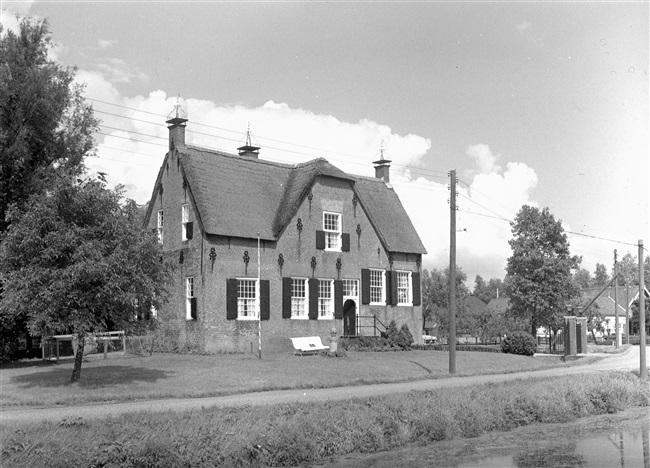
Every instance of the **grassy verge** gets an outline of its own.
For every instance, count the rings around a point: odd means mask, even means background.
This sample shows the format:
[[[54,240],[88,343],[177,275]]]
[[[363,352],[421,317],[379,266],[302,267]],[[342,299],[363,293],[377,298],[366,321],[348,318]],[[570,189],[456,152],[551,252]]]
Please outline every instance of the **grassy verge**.
[[[502,431],[537,423],[568,422],[580,417],[615,412],[626,408],[650,405],[650,388],[630,372],[562,377],[551,382],[547,379],[527,380],[463,388],[445,389],[391,396],[312,404],[293,404],[237,409],[205,409],[181,413],[137,413],[100,420],[76,420],[57,424],[49,423],[2,430],[2,466],[58,467],[85,466],[163,466],[170,467],[193,466],[289,466],[317,462],[330,457],[356,452],[374,452],[456,438],[472,438],[490,431]]]
[[[104,361],[101,355],[89,357],[83,362],[81,382],[69,385],[72,360],[54,364],[37,361],[5,365],[0,370],[1,407],[78,405],[99,402],[116,402],[149,399],[218,396],[238,393],[300,388],[321,388],[442,378],[448,377],[448,354],[444,352],[411,350],[403,352],[378,353],[364,352],[348,352],[346,357],[332,358],[317,356],[296,357],[288,353],[265,354],[261,360],[252,355],[230,355],[200,356],[169,354],[155,354],[149,357],[115,355]],[[505,354],[457,352],[457,375],[463,376],[527,371],[566,365],[560,362]],[[585,360],[572,364],[581,365]]]

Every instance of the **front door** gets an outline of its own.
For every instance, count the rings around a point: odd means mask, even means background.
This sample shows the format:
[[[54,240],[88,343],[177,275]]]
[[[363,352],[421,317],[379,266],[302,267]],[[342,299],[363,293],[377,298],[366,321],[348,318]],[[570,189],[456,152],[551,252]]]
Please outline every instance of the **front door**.
[[[354,300],[348,299],[344,304],[343,308],[344,336],[356,336],[356,304]]]

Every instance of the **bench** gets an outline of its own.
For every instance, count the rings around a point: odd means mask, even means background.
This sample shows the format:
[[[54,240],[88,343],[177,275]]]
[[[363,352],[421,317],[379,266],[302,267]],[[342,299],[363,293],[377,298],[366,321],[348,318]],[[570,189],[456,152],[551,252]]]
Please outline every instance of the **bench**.
[[[312,354],[317,353],[324,350],[329,350],[329,346],[323,345],[320,336],[312,336],[310,337],[304,337],[290,338],[292,342],[294,349],[294,356],[297,354],[301,355],[306,354]]]

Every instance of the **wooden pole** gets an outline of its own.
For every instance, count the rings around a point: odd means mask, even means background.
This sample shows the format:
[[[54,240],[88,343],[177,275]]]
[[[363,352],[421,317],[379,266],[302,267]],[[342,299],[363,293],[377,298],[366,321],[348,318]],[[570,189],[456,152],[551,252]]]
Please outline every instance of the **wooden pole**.
[[[626,338],[626,344],[629,344],[630,327],[629,326],[630,318],[629,307],[630,309],[629,292],[629,279],[626,279],[626,320],[625,324]]]
[[[256,296],[258,319],[258,356],[260,360],[262,357],[262,339],[261,316],[261,299],[260,295],[261,291],[261,274],[260,241],[260,236],[258,231],[257,235],[258,239],[258,244],[257,248],[258,252],[258,271],[256,289]]]
[[[620,339],[619,320],[619,314],[617,298],[618,290],[618,278],[617,255],[617,251],[618,250],[614,249],[614,276],[615,280],[614,297],[615,319],[615,348],[619,348]]]
[[[644,267],[644,256],[643,241],[641,238],[638,242],[639,279],[639,307],[640,329],[640,379],[647,379],[646,354],[646,338],[645,303]]]
[[[456,374],[456,280],[456,170],[450,170],[450,188],[451,192],[450,201],[450,268],[449,318],[449,374]]]

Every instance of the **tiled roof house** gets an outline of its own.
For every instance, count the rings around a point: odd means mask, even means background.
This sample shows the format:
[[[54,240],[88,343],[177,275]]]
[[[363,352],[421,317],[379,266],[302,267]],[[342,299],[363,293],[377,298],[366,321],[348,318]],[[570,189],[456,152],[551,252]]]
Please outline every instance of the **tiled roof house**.
[[[338,335],[375,334],[375,317],[387,326],[393,318],[398,325],[407,324],[416,340],[421,340],[422,319],[420,285],[421,257],[426,251],[397,195],[389,184],[389,160],[376,161],[376,178],[348,175],[322,158],[299,164],[283,164],[259,159],[258,148],[248,144],[232,154],[185,145],[186,119],[175,117],[167,122],[170,133],[169,148],[159,172],[145,218],[145,226],[158,232],[164,253],[176,265],[170,301],[157,313],[165,335],[180,346],[204,352],[248,351],[253,343],[256,349],[260,315],[264,350],[291,350],[290,337],[319,336],[326,343],[334,326]],[[258,238],[260,257],[260,279],[258,283]]]

